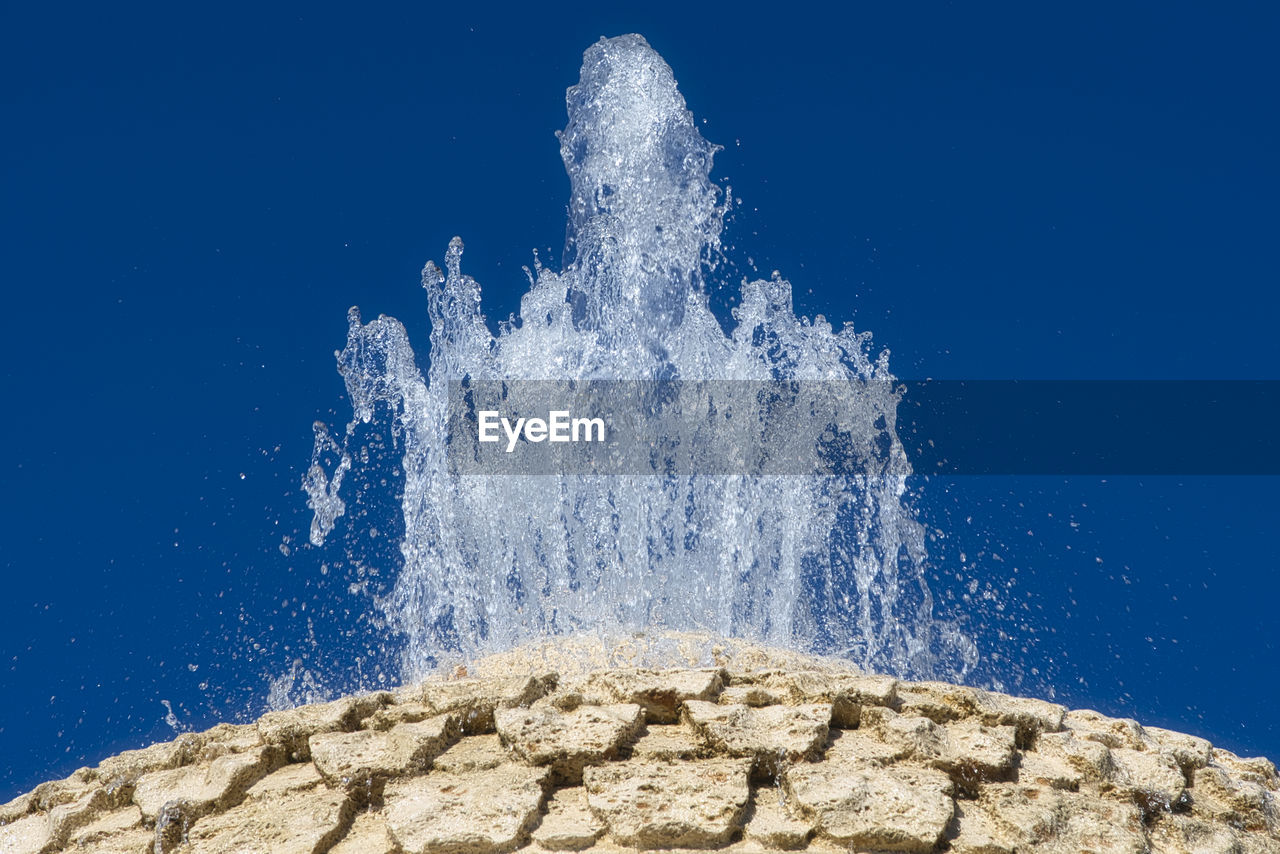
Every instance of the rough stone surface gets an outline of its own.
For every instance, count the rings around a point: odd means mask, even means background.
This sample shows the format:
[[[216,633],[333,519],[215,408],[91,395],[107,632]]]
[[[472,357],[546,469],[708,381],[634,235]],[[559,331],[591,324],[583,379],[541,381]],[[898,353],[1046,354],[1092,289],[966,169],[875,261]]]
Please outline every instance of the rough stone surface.
[[[718,759],[675,763],[623,762],[587,768],[583,776],[590,809],[605,822],[614,841],[623,846],[651,849],[716,847],[729,841],[740,827],[750,795],[749,779],[751,760]]]
[[[386,820],[392,839],[409,854],[434,854],[438,852],[500,852],[513,850],[524,840],[530,827],[537,822],[544,799],[544,785],[548,776],[547,769],[512,764],[461,775],[438,772],[388,784],[386,795]]]
[[[531,665],[512,652],[474,665],[472,675],[265,715],[256,725],[225,725],[115,756],[0,805],[0,854],[293,854],[446,854],[723,848],[734,853],[785,850],[979,854],[1115,852],[1280,854],[1280,775],[1268,759],[1238,757],[1199,738],[1051,703],[938,683],[910,683],[747,645],[708,645],[680,637],[672,644],[690,659],[688,669],[656,668],[629,639],[607,654],[617,666],[605,672],[551,672],[547,662],[589,658],[586,646],[565,653],[546,648]]]

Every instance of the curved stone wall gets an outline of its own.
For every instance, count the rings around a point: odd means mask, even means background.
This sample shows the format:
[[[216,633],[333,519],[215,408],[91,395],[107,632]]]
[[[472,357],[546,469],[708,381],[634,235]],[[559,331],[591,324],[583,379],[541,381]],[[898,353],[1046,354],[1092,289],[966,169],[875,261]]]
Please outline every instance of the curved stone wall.
[[[1048,703],[939,683],[912,683],[791,660],[785,668],[610,669],[572,675],[493,675],[442,679],[406,689],[269,713],[253,725],[225,725],[117,756],[0,806],[0,853],[11,854],[69,851],[201,854],[361,854],[670,849],[956,852],[1280,852],[1280,778],[1273,763],[1216,750],[1203,739]]]

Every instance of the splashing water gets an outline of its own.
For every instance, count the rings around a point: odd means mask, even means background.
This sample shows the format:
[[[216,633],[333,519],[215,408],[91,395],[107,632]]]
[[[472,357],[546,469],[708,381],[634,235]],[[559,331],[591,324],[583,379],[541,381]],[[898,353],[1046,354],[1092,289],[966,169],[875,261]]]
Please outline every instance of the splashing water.
[[[600,40],[585,52],[580,82],[567,91],[568,125],[558,136],[572,191],[565,258],[559,274],[536,263],[518,316],[491,335],[481,313],[479,284],[461,271],[462,241],[450,242],[443,271],[429,262],[423,274],[431,326],[429,368],[424,380],[402,323],[385,315],[367,323],[352,309],[348,341],[338,360],[355,413],[342,443],[318,424],[314,460],[304,484],[315,516],[310,539],[320,546],[347,509],[338,493],[354,462],[348,446],[358,425],[384,418],[403,456],[403,564],[391,593],[379,601],[389,626],[403,637],[402,679],[413,679],[442,664],[501,650],[541,636],[661,629],[702,631],[850,658],[863,667],[910,676],[962,679],[978,660],[972,640],[936,617],[925,575],[924,531],[905,503],[908,464],[894,428],[898,397],[885,353],[870,357],[870,335],[794,316],[789,283],[781,277],[745,282],[727,335],[709,308],[705,277],[720,258],[720,234],[730,199],[709,178],[716,147],[700,137],[667,63],[638,35]],[[842,384],[858,392],[841,437],[856,447],[862,470],[836,475],[456,475],[446,462],[446,422],[450,382],[595,379],[807,381]]]

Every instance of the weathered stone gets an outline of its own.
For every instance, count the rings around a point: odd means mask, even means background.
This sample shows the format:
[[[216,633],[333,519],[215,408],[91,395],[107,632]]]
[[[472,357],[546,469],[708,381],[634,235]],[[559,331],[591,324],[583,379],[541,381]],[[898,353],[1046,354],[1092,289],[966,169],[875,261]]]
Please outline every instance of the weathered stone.
[[[1148,834],[1152,854],[1245,854],[1248,849],[1242,845],[1240,834],[1228,826],[1212,823],[1173,813],[1160,814]],[[1273,850],[1280,851],[1280,843],[1276,843]]]
[[[719,668],[696,670],[657,670],[633,669],[602,671],[589,674],[575,689],[582,697],[584,702],[598,705],[617,704],[636,704],[645,710],[646,720],[655,723],[673,723],[679,718],[681,704],[688,700],[714,701],[723,688],[724,674]]]
[[[872,708],[867,710],[862,726],[857,732],[869,732],[894,749],[897,755],[927,762],[943,759],[948,750],[947,729],[925,716],[900,714],[886,708]]]
[[[384,817],[378,813],[362,812],[357,814],[347,834],[334,847],[329,850],[328,854],[398,854],[396,844],[391,836]]]
[[[547,682],[531,676],[491,679],[479,679],[471,678],[438,682],[426,682],[421,687],[418,700],[434,709],[437,714],[455,714],[462,733],[468,735],[493,733],[495,727],[494,712],[498,709],[511,709],[528,706],[547,692]]]
[[[400,724],[388,731],[365,730],[343,733],[322,733],[311,736],[309,743],[311,756],[318,770],[332,784],[347,786],[363,786],[372,781],[426,771],[432,762],[456,737],[456,723],[452,716],[442,715],[421,722]]]
[[[1257,782],[1235,778],[1224,768],[1215,764],[1195,771],[1191,793],[1193,815],[1202,819],[1222,821],[1246,830],[1272,830],[1277,822],[1276,804],[1269,791]]]
[[[248,852],[278,854],[308,854],[326,850],[344,835],[356,810],[344,793],[318,788],[313,790],[293,793],[287,798],[272,797],[248,799],[241,805],[224,813],[207,816],[195,822],[188,831],[188,845],[181,848],[181,854],[244,854]]]
[[[643,724],[643,712],[637,704],[619,704],[606,706],[583,706],[570,712],[562,712],[552,707],[529,709],[498,709],[495,714],[498,733],[504,744],[530,764],[550,766],[557,779],[568,782],[580,782],[583,767],[616,758],[624,744],[635,738]]]
[[[462,773],[478,770],[487,770],[512,761],[513,755],[509,749],[503,746],[497,734],[463,737],[433,760],[432,767],[436,770],[452,773]]]
[[[1065,706],[1038,699],[1017,697],[979,690],[974,696],[978,715],[987,725],[1008,725],[1016,728],[1019,747],[1028,748],[1039,733],[1062,731],[1067,710]]]
[[[619,845],[643,848],[702,848],[717,847],[728,842],[741,825],[750,793],[748,778],[752,763],[749,759],[712,760],[672,763],[630,761],[586,768],[583,775],[590,809],[606,823],[611,838]]]
[[[48,817],[44,814],[30,814],[11,823],[0,826],[0,850],[6,854],[40,854],[52,843]]]
[[[743,684],[726,687],[719,695],[718,702],[724,705],[743,705],[755,708],[772,705],[780,705],[787,702],[787,696],[785,692],[756,684]]]
[[[689,724],[665,725],[647,727],[635,742],[630,753],[634,758],[672,761],[690,759],[709,756],[712,752],[706,745],[705,741]]]
[[[544,796],[543,788],[549,776],[549,769],[509,764],[496,768],[457,775],[435,772],[422,777],[393,781],[386,786],[384,814],[392,837],[407,854],[480,854],[509,851],[517,847],[537,820]]]
[[[0,807],[0,826],[10,824],[37,809],[35,792],[26,792],[13,799]]]
[[[401,723],[416,723],[438,715],[436,709],[424,703],[418,702],[400,702],[388,706],[377,711],[364,722],[365,728],[377,730],[387,730]]]
[[[238,801],[250,785],[270,770],[265,749],[260,749],[249,753],[228,755],[217,758],[207,765],[193,766],[149,773],[139,778],[133,793],[133,801],[140,808],[145,821],[157,822],[166,804],[180,804],[183,821],[189,823],[215,809],[224,809]]]
[[[203,744],[195,761],[206,762],[227,754],[251,751],[263,743],[256,724],[233,725],[224,723],[216,726],[200,734]]]
[[[358,729],[362,720],[390,701],[390,694],[380,694],[346,697],[327,703],[307,705],[291,709],[266,713],[257,723],[259,733],[264,743],[282,748],[293,762],[310,760],[309,741],[311,736],[319,733],[352,731]]]
[[[987,725],[971,717],[945,726],[945,746],[942,756],[932,762],[935,766],[951,772],[967,783],[1000,779],[1012,771],[1017,755],[1015,744],[1016,730],[1012,725]]]
[[[1280,776],[1278,776],[1276,766],[1269,759],[1261,757],[1242,758],[1228,751],[1216,748],[1211,751],[1211,763],[1225,768],[1234,778],[1255,783],[1272,791],[1280,791]]]
[[[939,682],[926,681],[922,682],[898,682],[896,688],[898,711],[905,715],[926,717],[937,723],[944,723],[977,714],[979,710],[978,691],[972,688]]]
[[[1185,774],[1189,775],[1197,768],[1205,767],[1211,761],[1212,749],[1211,743],[1202,738],[1161,728],[1148,726],[1144,728],[1147,736],[1154,740],[1159,750],[1169,754],[1177,761]]]
[[[1075,734],[1079,738],[1099,742],[1111,748],[1127,748],[1135,750],[1144,750],[1158,747],[1154,739],[1147,736],[1142,726],[1132,719],[1116,719],[1107,717],[1093,710],[1071,710],[1064,716],[1064,726]]]
[[[313,763],[308,762],[287,765],[267,775],[252,785],[246,792],[246,799],[276,799],[283,798],[295,792],[301,792],[316,788],[323,780]]]
[[[104,789],[98,788],[89,792],[76,801],[57,805],[48,812],[49,831],[51,843],[59,847],[65,844],[71,834],[89,824],[100,814],[111,808],[109,795]]]
[[[1085,780],[1084,775],[1067,762],[1034,752],[1024,752],[1018,758],[1018,766],[1016,770],[1016,782],[1021,784],[1076,791]]]
[[[907,757],[912,751],[897,744],[886,743],[874,730],[869,728],[852,730],[832,730],[829,742],[824,758],[828,762],[846,765],[855,765],[869,768],[886,766]]]
[[[716,752],[753,759],[758,773],[774,774],[779,764],[807,759],[816,755],[827,741],[831,711],[830,704],[819,703],[796,706],[771,706],[752,708],[743,705],[725,706],[699,701],[688,701],[685,705],[688,720]]]
[[[140,828],[142,821],[141,811],[135,804],[95,815],[92,820],[77,830],[69,834],[65,844],[72,848],[85,848],[92,845],[96,846],[106,838]]]
[[[131,785],[144,775],[155,771],[175,769],[193,763],[198,759],[205,744],[205,738],[199,734],[185,733],[173,741],[154,744],[146,748],[125,751],[100,763],[96,769],[97,776],[105,785],[120,787]]]
[[[532,833],[532,838],[543,848],[553,851],[577,851],[591,846],[604,832],[604,824],[589,810],[584,787],[575,787],[556,791],[548,801],[545,814],[537,828]]]
[[[896,704],[898,680],[887,676],[853,673],[833,673],[818,671],[783,671],[769,674],[761,684],[772,692],[784,693],[786,702],[793,704],[826,702],[832,706],[832,725],[851,728],[859,725],[861,708],[865,706],[888,707]]]
[[[761,786],[755,791],[750,816],[746,824],[745,835],[747,839],[756,841],[770,848],[789,850],[801,848],[806,844],[814,829],[813,820],[793,817],[784,807],[781,800],[779,786]]]
[[[957,801],[954,834],[950,840],[950,850],[956,854],[1013,854],[1030,850],[1050,837],[1059,821],[1061,800],[1050,790],[1010,783],[995,783],[983,787],[978,800]]]
[[[1064,764],[1078,772],[1085,781],[1101,781],[1111,779],[1114,769],[1110,751],[1106,745],[1098,741],[1079,738],[1071,731],[1056,733],[1047,733],[1040,736],[1037,740],[1035,753],[1047,758]]]
[[[839,844],[871,849],[918,852],[931,852],[940,841],[953,816],[952,783],[946,775],[936,770],[901,766],[869,771],[853,766],[822,763],[793,765],[785,769],[783,776],[786,791],[806,814],[814,818],[818,834]]]
[[[1060,792],[1056,795],[1062,799],[1059,823],[1054,836],[1041,850],[1055,854],[1145,854],[1147,847],[1141,813],[1135,805],[1094,797],[1082,793]]]
[[[1154,751],[1139,751],[1126,748],[1115,748],[1110,751],[1114,768],[1113,781],[1117,788],[1136,799],[1147,810],[1169,810],[1180,801],[1187,784],[1180,767],[1171,755]]]

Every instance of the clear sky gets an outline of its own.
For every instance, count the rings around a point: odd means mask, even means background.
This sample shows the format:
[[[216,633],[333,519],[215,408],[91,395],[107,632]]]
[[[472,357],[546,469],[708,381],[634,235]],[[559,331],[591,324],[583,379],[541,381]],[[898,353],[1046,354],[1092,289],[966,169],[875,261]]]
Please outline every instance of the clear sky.
[[[739,273],[781,271],[793,281],[799,309],[872,331],[901,378],[1280,379],[1276,244],[1280,213],[1278,12],[1264,4],[1091,4],[851,3],[838,13],[791,3],[724,10],[687,4],[479,7],[472,5],[231,4],[173,5],[8,4],[0,15],[0,97],[5,118],[0,173],[0,247],[8,322],[3,339],[3,511],[0,515],[0,800],[122,748],[173,735],[164,699],[183,728],[260,711],[268,678],[286,669],[313,611],[317,636],[351,639],[365,601],[277,547],[309,524],[299,489],[316,418],[342,424],[349,416],[331,354],[344,343],[348,305],[401,318],[425,351],[426,319],[418,271],[458,233],[492,319],[516,311],[532,249],[557,266],[569,193],[554,136],[585,48],[600,36],[640,31],[672,66],[705,137],[724,146],[715,169],[744,201],[726,234]],[[943,606],[970,618],[986,652],[1001,651],[1012,688],[1200,734],[1241,753],[1280,756],[1275,532],[1280,503],[1274,477],[1131,477],[961,477],[918,484],[921,514],[947,537],[932,545]],[[1035,644],[1003,648],[987,608],[950,602],[974,579],[1004,587],[1006,606],[1034,615]],[[1232,423],[1204,441],[1231,441]]]

